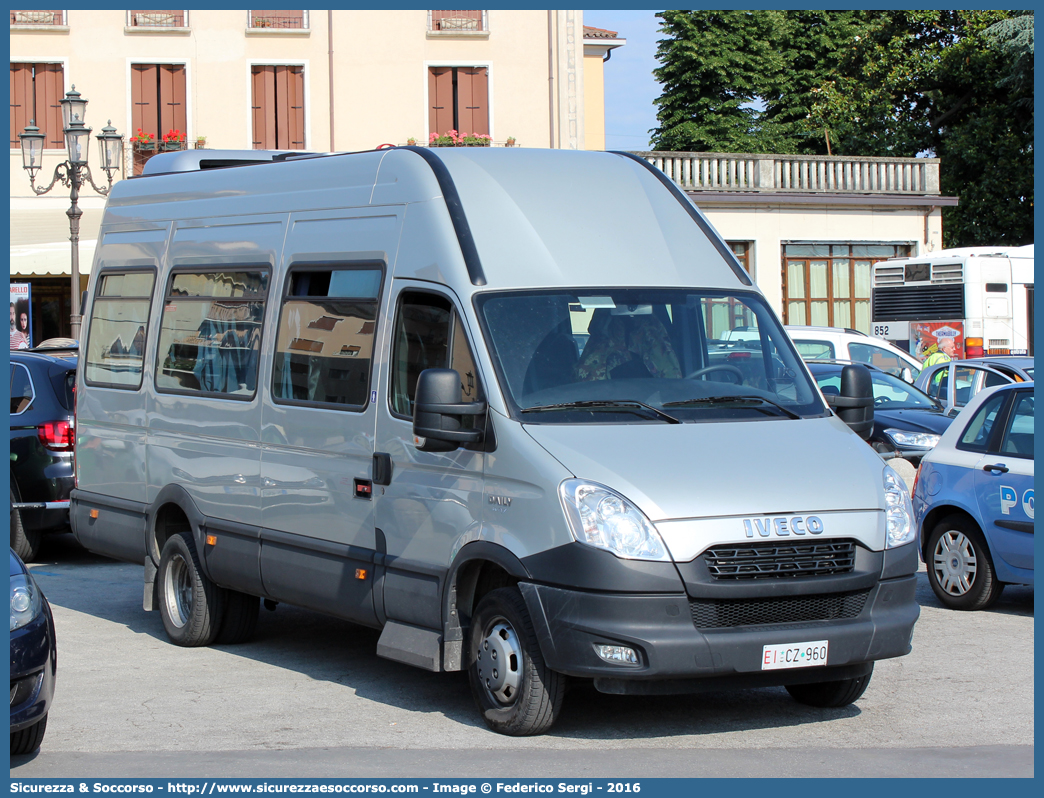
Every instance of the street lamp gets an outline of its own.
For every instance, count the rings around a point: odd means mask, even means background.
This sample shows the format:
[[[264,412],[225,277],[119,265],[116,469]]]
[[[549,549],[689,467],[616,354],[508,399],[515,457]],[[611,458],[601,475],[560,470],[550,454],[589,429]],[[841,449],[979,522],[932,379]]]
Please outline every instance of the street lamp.
[[[78,340],[81,326],[79,277],[79,226],[82,213],[77,203],[80,187],[86,182],[99,194],[106,196],[112,185],[114,174],[120,167],[123,137],[111,125],[111,119],[96,138],[99,142],[102,168],[107,173],[108,185],[103,188],[95,185],[87,160],[87,150],[92,129],[84,125],[86,102],[73,86],[61,101],[63,129],[68,158],[57,165],[51,183],[45,188],[35,186],[35,176],[42,166],[43,145],[46,137],[35,125],[35,119],[19,134],[24,168],[29,172],[31,188],[38,196],[47,193],[59,182],[70,188],[70,209],[66,212],[70,222],[70,238],[72,250],[71,267],[71,337]]]

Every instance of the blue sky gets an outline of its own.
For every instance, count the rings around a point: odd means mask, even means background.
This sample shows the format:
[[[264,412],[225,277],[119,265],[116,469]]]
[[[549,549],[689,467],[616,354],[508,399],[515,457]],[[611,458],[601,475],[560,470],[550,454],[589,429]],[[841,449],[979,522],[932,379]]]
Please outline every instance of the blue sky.
[[[660,95],[660,88],[651,71],[658,65],[655,58],[656,46],[659,37],[656,10],[584,10],[584,24],[616,31],[627,40],[626,46],[613,50],[610,60],[605,66],[605,119],[606,149],[645,150],[649,148],[649,130],[657,126],[655,100]]]

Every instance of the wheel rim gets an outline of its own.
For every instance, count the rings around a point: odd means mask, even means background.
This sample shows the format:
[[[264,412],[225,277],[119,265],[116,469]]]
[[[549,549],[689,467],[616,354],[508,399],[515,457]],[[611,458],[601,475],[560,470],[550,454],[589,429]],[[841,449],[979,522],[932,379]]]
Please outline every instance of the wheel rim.
[[[164,596],[168,617],[175,626],[179,628],[184,626],[190,617],[192,604],[192,584],[191,573],[187,563],[182,555],[176,553],[171,559],[164,578]]]
[[[497,617],[490,622],[480,643],[476,661],[477,672],[479,680],[487,694],[493,701],[503,706],[509,706],[516,701],[522,680],[522,651],[517,635],[511,625],[502,617]]]
[[[944,533],[937,542],[933,555],[933,563],[936,579],[943,591],[952,596],[963,596],[969,592],[974,582],[977,571],[977,554],[971,541],[964,533],[952,530]]]

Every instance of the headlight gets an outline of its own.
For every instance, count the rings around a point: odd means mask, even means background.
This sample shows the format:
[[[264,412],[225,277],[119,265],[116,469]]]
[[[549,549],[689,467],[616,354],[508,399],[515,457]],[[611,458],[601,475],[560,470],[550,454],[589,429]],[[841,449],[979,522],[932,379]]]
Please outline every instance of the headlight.
[[[894,429],[886,429],[885,434],[894,442],[896,446],[910,446],[928,449],[933,448],[938,442],[940,438],[939,434],[919,433]]]
[[[31,576],[19,574],[10,577],[10,631],[14,631],[30,623],[40,614],[42,607],[42,600],[41,593]]]
[[[573,536],[578,542],[609,551],[620,558],[671,562],[665,545],[653,525],[637,507],[614,491],[600,484],[569,478],[561,483],[559,491],[564,511]]]
[[[883,482],[886,506],[886,548],[892,548],[912,542],[915,536],[916,529],[913,520],[913,513],[910,497],[904,482],[894,469],[886,465],[883,472]]]

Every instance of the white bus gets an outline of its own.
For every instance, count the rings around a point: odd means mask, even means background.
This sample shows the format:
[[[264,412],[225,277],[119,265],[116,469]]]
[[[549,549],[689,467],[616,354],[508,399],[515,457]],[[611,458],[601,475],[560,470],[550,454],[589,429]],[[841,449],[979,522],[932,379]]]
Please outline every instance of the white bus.
[[[957,338],[959,355],[964,358],[986,355],[1033,355],[1033,248],[1031,244],[1019,247],[976,247],[944,250],[915,257],[890,259],[875,264],[873,273],[871,334],[893,342],[920,358],[926,355],[936,344],[935,332]]]

